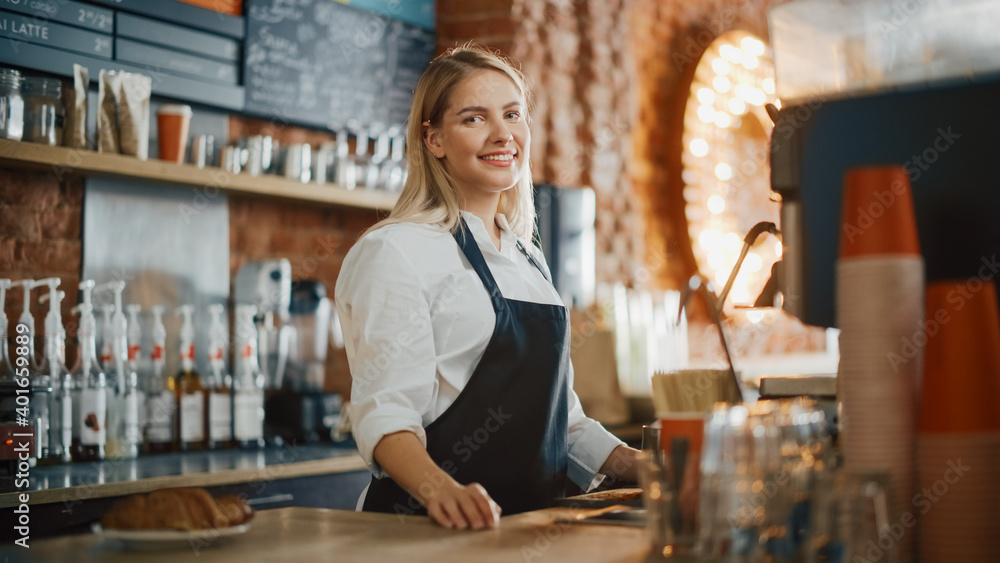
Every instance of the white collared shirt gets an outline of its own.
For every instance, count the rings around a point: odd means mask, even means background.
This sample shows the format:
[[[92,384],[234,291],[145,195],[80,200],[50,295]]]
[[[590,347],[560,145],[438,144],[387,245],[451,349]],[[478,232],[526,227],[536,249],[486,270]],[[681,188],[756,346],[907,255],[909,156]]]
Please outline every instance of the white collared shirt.
[[[385,226],[362,237],[346,255],[334,293],[352,376],[351,406],[354,435],[360,454],[376,477],[386,476],[373,457],[374,448],[384,435],[406,430],[413,432],[426,447],[425,428],[454,402],[469,380],[494,332],[495,314],[488,293],[451,234],[430,225],[404,223]],[[504,298],[547,304],[563,304],[553,286],[521,252],[503,214],[495,215],[501,231],[500,251],[494,245],[481,219],[466,211],[461,212]],[[623,443],[595,421],[586,417],[572,388],[573,372],[569,371],[569,479],[587,491],[604,480],[598,471],[614,448]],[[549,274],[543,255],[532,243],[522,243],[529,253]]]

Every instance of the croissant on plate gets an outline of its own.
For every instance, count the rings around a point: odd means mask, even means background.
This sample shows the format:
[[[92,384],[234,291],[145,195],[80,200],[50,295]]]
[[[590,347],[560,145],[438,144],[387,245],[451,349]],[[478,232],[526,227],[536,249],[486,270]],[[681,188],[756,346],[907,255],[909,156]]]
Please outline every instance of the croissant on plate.
[[[109,512],[101,520],[102,527],[107,529],[130,530],[164,529],[187,530],[220,529],[244,524],[253,518],[253,509],[239,496],[229,496],[213,499],[206,490],[199,488],[171,488],[154,491],[148,494],[134,494],[116,503]]]

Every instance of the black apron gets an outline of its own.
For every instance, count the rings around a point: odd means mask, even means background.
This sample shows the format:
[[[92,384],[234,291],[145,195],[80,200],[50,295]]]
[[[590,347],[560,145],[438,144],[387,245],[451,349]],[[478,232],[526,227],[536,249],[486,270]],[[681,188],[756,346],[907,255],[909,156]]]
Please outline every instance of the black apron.
[[[426,427],[427,451],[436,464],[462,485],[479,482],[507,515],[552,506],[554,499],[564,497],[567,469],[569,332],[566,307],[559,305],[549,305],[504,299],[473,236],[463,218],[454,238],[489,293],[496,316],[495,328],[483,356],[467,384],[450,407]],[[363,505],[363,510],[404,514],[426,514],[426,508],[388,477],[379,479],[373,477]],[[537,268],[538,266],[519,243],[519,248]]]

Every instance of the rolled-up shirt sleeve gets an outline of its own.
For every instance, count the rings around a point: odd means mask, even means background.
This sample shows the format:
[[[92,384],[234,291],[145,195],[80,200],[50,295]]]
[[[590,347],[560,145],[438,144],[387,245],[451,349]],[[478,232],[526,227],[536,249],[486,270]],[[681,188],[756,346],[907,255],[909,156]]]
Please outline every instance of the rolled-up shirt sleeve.
[[[568,441],[569,449],[568,478],[586,492],[603,483],[605,476],[599,470],[615,448],[624,443],[608,431],[598,422],[585,415],[577,395],[573,389],[573,368],[570,364],[568,380],[570,387],[568,395],[569,399]]]
[[[360,455],[376,477],[384,477],[385,473],[374,459],[374,449],[383,436],[400,431],[411,431],[426,445],[422,416],[433,400],[436,384],[436,356],[430,317],[430,301],[427,290],[405,252],[390,239],[380,237],[378,231],[358,242],[345,259],[336,287],[336,300],[352,377],[351,400],[353,431]]]

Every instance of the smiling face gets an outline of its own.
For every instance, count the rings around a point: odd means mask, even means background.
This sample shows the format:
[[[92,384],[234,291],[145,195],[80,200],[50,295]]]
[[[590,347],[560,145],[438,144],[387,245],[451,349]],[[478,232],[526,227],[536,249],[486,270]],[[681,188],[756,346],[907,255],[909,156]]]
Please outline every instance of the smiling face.
[[[498,198],[500,193],[514,186],[527,170],[530,147],[530,135],[526,117],[525,100],[516,85],[504,74],[491,70],[479,70],[456,84],[449,97],[448,104],[438,124],[427,125],[424,140],[427,147],[442,163],[467,201],[481,201],[487,197]]]

